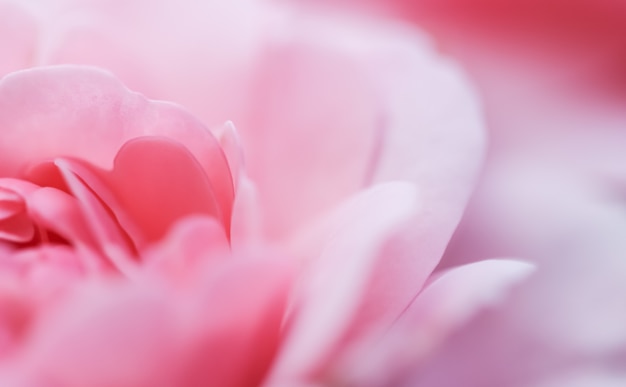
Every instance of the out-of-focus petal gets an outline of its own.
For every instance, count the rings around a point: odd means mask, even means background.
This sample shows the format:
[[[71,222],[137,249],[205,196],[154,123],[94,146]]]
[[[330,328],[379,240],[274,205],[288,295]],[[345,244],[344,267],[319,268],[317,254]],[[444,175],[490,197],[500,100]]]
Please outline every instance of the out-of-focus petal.
[[[79,254],[72,248],[65,245],[54,245],[50,244],[15,251],[9,258],[12,262],[18,266],[18,273],[23,292],[27,293],[29,298],[43,304],[48,303],[83,278],[86,271],[85,258]]]
[[[443,386],[499,386],[508,384],[537,382],[549,377],[555,372],[568,372],[589,365],[615,366],[617,370],[623,369],[624,349],[626,345],[626,312],[621,295],[625,293],[626,264],[624,260],[626,220],[623,200],[613,195],[595,179],[588,180],[573,172],[570,165],[560,166],[508,160],[509,165],[500,164],[492,170],[455,242],[450,258],[470,258],[475,253],[503,251],[530,257],[537,263],[539,270],[526,282],[498,309],[481,313],[447,341],[443,347],[413,373],[410,386],[429,386],[438,381]]]
[[[613,370],[609,367],[604,367],[600,365],[592,365],[579,368],[575,370],[568,370],[564,372],[557,372],[553,375],[547,377],[543,380],[536,383],[531,383],[526,387],[617,387],[621,387],[626,385],[626,372],[618,370]]]
[[[240,178],[245,168],[245,164],[244,153],[241,142],[241,139],[234,125],[231,121],[227,121],[216,133],[217,138],[228,162],[232,178],[235,191],[237,191]]]
[[[148,248],[142,255],[148,270],[154,270],[163,275],[176,281],[184,282],[201,267],[205,267],[214,262],[220,262],[224,258],[229,257],[229,241],[221,224],[215,218],[197,215],[185,218],[174,223],[165,237],[157,244]]]
[[[524,262],[504,260],[486,260],[458,267],[436,275],[420,294],[397,322],[399,324],[408,325],[417,332],[424,335],[423,339],[435,342],[460,326],[482,307],[493,304],[501,303],[507,289],[524,279],[534,270],[534,266]]]
[[[32,313],[32,308],[31,295],[26,294],[15,282],[8,281],[5,273],[0,280],[0,359],[4,356],[17,345],[19,345],[27,331],[29,326]]]
[[[358,190],[365,182],[369,160],[375,149],[378,131],[381,127],[379,106],[366,76],[360,71],[358,63],[347,56],[335,53],[323,44],[284,37],[285,41],[270,42],[267,50],[257,63],[251,93],[247,101],[249,109],[244,122],[238,123],[246,153],[248,173],[257,184],[262,205],[269,215],[266,227],[271,237],[284,236],[325,210]]]
[[[360,312],[362,321],[393,319],[419,290],[423,282],[439,261],[448,242],[460,219],[470,193],[473,189],[483,156],[485,136],[478,99],[460,70],[453,64],[435,55],[434,49],[426,38],[406,26],[390,24],[378,26],[369,22],[355,22],[352,27],[360,34],[348,35],[342,40],[334,39],[345,27],[328,25],[327,39],[361,60],[370,75],[384,104],[383,114],[385,127],[377,157],[371,165],[371,178],[374,183],[398,180],[413,181],[419,188],[419,199],[422,209],[387,242],[380,254],[386,257],[378,267],[370,298],[375,294],[386,301],[365,305]]]
[[[0,368],[1,379],[23,386],[60,385],[69,387],[96,386],[163,386],[242,386],[259,385],[265,376],[279,345],[281,325],[288,292],[292,282],[293,269],[283,261],[264,256],[221,261],[211,265],[199,265],[197,273],[180,287],[172,288],[169,283],[152,276],[137,278],[135,282],[94,280],[77,286],[74,291],[53,307],[42,308],[32,317],[27,303],[26,318],[29,331],[25,340],[19,337],[22,322],[18,309],[4,302],[0,290],[0,328],[6,328],[12,339],[24,340],[21,349],[11,360],[10,367]],[[208,218],[195,218],[181,224],[178,230],[189,236],[209,226]]]
[[[135,387],[168,386],[177,385],[175,378],[178,364],[175,360],[179,354],[177,320],[175,309],[165,294],[143,288],[110,290],[103,287],[92,286],[92,289],[84,289],[75,295],[73,300],[54,312],[52,316],[39,323],[31,344],[30,352],[25,354],[29,362],[24,375],[34,385],[58,384],[69,387],[90,386],[122,386]]]
[[[375,268],[388,259],[380,254],[381,248],[399,227],[416,212],[416,189],[412,184],[396,182],[378,185],[357,195],[341,207],[332,219],[331,224],[321,228],[327,233],[323,239],[319,258],[309,263],[309,276],[303,280],[301,291],[297,296],[293,325],[274,376],[278,383],[285,377],[301,378],[309,376],[330,359],[339,344],[359,321],[355,321],[357,312],[362,303],[374,303],[381,300],[376,297],[376,291],[370,292],[370,284],[377,275]],[[396,289],[387,289],[393,293]]]
[[[190,349],[183,360],[186,360],[185,377],[178,385],[203,387],[208,386],[257,386],[266,378],[282,340],[281,328],[290,287],[292,283],[293,272],[292,267],[284,262],[264,255],[263,257],[240,257],[229,261],[220,268],[214,268],[208,272],[204,280],[199,281],[194,294],[194,308],[190,311],[187,329],[186,343]]]
[[[78,63],[107,68],[132,89],[140,91],[150,98],[173,101],[184,106],[211,128],[230,120],[239,124],[235,113],[250,79],[250,70],[256,66],[255,57],[262,48],[266,28],[275,22],[275,10],[256,0],[212,1],[183,0],[176,2],[161,0],[104,1],[100,0],[70,0],[59,2],[50,12],[45,24],[47,33],[52,35],[45,45],[44,63],[49,64]]]
[[[0,52],[2,52],[2,56],[0,56],[0,78],[8,73],[29,67],[33,64],[36,49],[38,29],[36,18],[32,15],[17,2],[9,1],[2,1],[0,4]]]
[[[257,188],[250,178],[242,174],[239,181],[233,208],[230,236],[231,244],[234,251],[250,248],[262,243],[264,233],[262,229],[263,221],[263,210],[260,205],[259,201]]]
[[[344,365],[338,377],[342,377],[354,384],[366,386],[374,386],[390,384],[394,379],[431,355],[454,332],[485,307],[492,307],[504,304],[504,298],[509,292],[510,288],[528,277],[534,269],[533,265],[519,261],[505,260],[487,260],[454,268],[442,273],[438,273],[395,322],[391,328],[373,331],[371,335],[352,347],[347,357],[343,359]]]

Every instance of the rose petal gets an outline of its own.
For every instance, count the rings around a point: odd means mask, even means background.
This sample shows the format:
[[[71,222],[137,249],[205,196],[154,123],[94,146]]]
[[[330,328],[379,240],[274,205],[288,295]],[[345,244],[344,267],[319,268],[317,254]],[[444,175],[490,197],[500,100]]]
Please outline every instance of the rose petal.
[[[138,387],[167,386],[177,385],[175,380],[178,354],[176,316],[175,309],[164,293],[141,288],[119,289],[93,286],[82,291],[53,315],[40,322],[46,325],[39,325],[28,354],[29,370],[26,376],[34,384],[59,384],[69,387],[91,386],[95,387],[116,386]]]
[[[408,183],[395,182],[378,185],[363,192],[344,205],[336,216],[334,224],[325,242],[320,258],[312,263],[309,269],[310,275],[303,284],[303,292],[299,294],[295,305],[299,305],[295,313],[292,330],[273,376],[279,381],[283,378],[301,377],[315,371],[321,363],[329,361],[333,351],[350,330],[355,323],[354,319],[362,303],[367,297],[369,285],[376,274],[374,270],[379,262],[387,260],[385,256],[379,254],[381,248],[401,224],[415,214],[415,187]]]
[[[236,251],[247,248],[252,248],[262,242],[263,233],[262,229],[263,223],[263,216],[258,197],[258,191],[254,183],[246,176],[242,174],[238,185],[237,192],[233,206],[233,211],[230,237],[233,250]]]
[[[292,283],[293,271],[285,262],[264,257],[242,257],[229,261],[220,268],[213,268],[204,279],[198,282],[199,287],[194,290],[196,297],[189,321],[190,327],[188,332],[198,332],[198,335],[190,335],[187,342],[191,350],[185,379],[177,385],[192,386],[251,386],[260,385],[265,378],[273,362],[282,338],[281,330],[289,289]]]
[[[48,303],[84,277],[86,265],[84,263],[86,259],[82,254],[72,247],[64,245],[42,245],[37,247],[18,250],[11,256],[12,260],[22,265],[20,276],[21,285],[26,287],[22,290],[28,293],[31,298],[43,304]]]
[[[0,220],[0,238],[10,242],[21,243],[26,243],[32,240],[35,235],[35,228],[33,223],[29,216],[24,212],[22,212],[10,217]]]
[[[0,50],[3,54],[0,58],[0,79],[9,72],[19,70],[33,65],[36,53],[36,45],[38,37],[38,29],[35,17],[22,7],[23,3],[13,2],[0,2]]]
[[[132,278],[136,275],[137,268],[136,263],[132,260],[133,254],[132,247],[120,228],[111,215],[108,209],[103,205],[101,201],[87,185],[81,177],[85,175],[86,168],[84,168],[76,162],[62,159],[57,159],[54,164],[58,167],[68,186],[80,205],[84,217],[101,249],[113,265],[122,273]]]
[[[54,37],[46,47],[45,63],[76,63],[93,65],[109,69],[126,84],[152,98],[177,102],[187,108],[211,128],[232,119],[238,125],[239,118],[236,113],[250,78],[248,71],[255,66],[255,56],[266,34],[264,28],[273,24],[273,10],[262,2],[246,0],[228,2],[183,0],[175,3],[165,0],[104,1],[100,0],[76,1],[68,0],[58,13],[51,14],[47,33]],[[195,60],[187,60],[191,54]]]
[[[14,345],[19,344],[21,340],[27,332],[32,314],[32,304],[30,299],[31,295],[26,294],[20,287],[3,277],[0,281],[0,357],[4,356],[12,349]]]
[[[220,262],[224,258],[229,256],[229,242],[222,225],[213,218],[209,217],[193,216],[180,220],[173,225],[168,233],[161,242],[148,248],[143,254],[143,258],[148,269],[152,268],[167,277],[183,282],[187,280],[191,274],[196,272],[199,268],[215,262]]]
[[[501,302],[504,293],[512,286],[528,277],[534,271],[534,265],[518,261],[506,260],[486,260],[450,269],[442,273],[438,273],[418,296],[398,321],[398,324],[407,324],[426,340],[436,341],[449,333],[471,317],[471,315],[484,306]]]
[[[483,308],[502,303],[504,295],[510,288],[526,278],[534,269],[533,265],[518,261],[506,260],[487,260],[455,268],[439,274],[424,289],[391,328],[376,329],[350,347],[341,361],[334,366],[335,377],[344,384],[368,386],[376,386],[396,384],[398,376],[409,370],[413,369],[433,352],[450,335]]]
[[[192,214],[213,216],[222,222],[228,231],[229,221],[218,206],[213,187],[199,163],[185,147],[178,143],[163,137],[141,137],[125,143],[115,158],[113,170],[103,175],[106,187],[117,200],[118,208],[111,203],[104,202],[116,213],[123,211],[125,215],[131,218],[134,226],[139,228],[143,238],[150,242],[161,239],[176,220]],[[97,186],[92,186],[97,194],[98,190]],[[119,218],[123,225],[124,217]]]
[[[131,92],[109,74],[96,69],[73,66],[59,66],[20,71],[5,77],[0,83],[0,111],[6,112],[0,118],[0,126],[4,128],[0,134],[0,152],[3,156],[0,172],[2,176],[19,176],[28,166],[60,156],[77,158],[106,169],[111,168],[114,157],[122,145],[132,138],[148,135],[153,135],[169,137],[185,145],[205,170],[214,188],[219,205],[223,209],[225,218],[229,219],[233,198],[233,187],[227,161],[216,140],[201,124],[182,110],[170,104],[159,102],[150,102],[141,95]]]
[[[259,189],[259,198],[264,210],[272,215],[267,221],[266,227],[271,237],[284,236],[311,219],[321,211],[333,206],[360,188],[365,182],[368,165],[378,140],[380,110],[370,82],[354,60],[323,47],[313,40],[284,38],[270,41],[267,49],[258,62],[248,102],[248,113],[244,121],[238,123],[248,163],[248,173]]]
[[[245,166],[244,159],[244,154],[240,137],[233,123],[229,121],[222,126],[222,127],[216,134],[222,149],[227,159],[233,180],[234,188],[237,192],[240,176],[243,171]]]
[[[25,204],[23,199],[20,195],[13,191],[2,187],[0,181],[0,220],[13,216],[18,213],[25,210]]]

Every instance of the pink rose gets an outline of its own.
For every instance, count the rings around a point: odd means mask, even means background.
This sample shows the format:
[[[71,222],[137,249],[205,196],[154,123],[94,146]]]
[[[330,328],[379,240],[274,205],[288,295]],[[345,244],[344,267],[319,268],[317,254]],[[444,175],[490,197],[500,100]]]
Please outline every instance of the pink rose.
[[[457,66],[435,54],[427,38],[408,27],[247,0],[199,3],[136,0],[44,3],[0,2],[0,51],[14,53],[0,60],[0,134],[0,326],[4,333],[0,364],[0,384],[14,386],[157,386],[354,384],[385,386],[428,358],[445,339],[484,306],[496,303],[511,285],[525,278],[532,267],[514,260],[486,260],[433,274],[459,221],[480,168],[484,149],[483,125],[477,100]]]

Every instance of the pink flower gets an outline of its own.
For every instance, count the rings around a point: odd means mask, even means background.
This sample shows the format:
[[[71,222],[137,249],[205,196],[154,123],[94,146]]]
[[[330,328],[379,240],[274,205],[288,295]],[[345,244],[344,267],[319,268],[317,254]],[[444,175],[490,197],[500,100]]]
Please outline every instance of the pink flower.
[[[5,386],[157,386],[355,384],[385,385],[424,359],[478,310],[499,300],[508,288],[528,275],[531,266],[514,260],[487,260],[432,275],[459,221],[481,165],[485,141],[477,99],[457,66],[435,54],[427,38],[405,26],[320,13],[308,14],[296,8],[247,0],[199,3],[136,0],[122,2],[0,3],[1,36],[20,36],[0,41],[0,51],[16,53],[0,60],[0,129],[0,254],[3,264],[0,291],[0,326],[4,333],[0,377]]]

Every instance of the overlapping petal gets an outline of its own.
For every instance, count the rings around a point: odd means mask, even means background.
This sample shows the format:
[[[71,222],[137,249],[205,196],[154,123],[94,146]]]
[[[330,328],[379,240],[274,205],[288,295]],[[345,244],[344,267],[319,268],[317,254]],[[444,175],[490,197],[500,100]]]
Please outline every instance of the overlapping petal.
[[[60,66],[16,72],[4,78],[0,86],[0,109],[5,112],[0,119],[3,130],[1,134],[0,150],[3,156],[0,172],[3,176],[23,176],[28,168],[44,161],[58,157],[70,157],[80,159],[102,168],[112,169],[114,158],[124,143],[131,139],[142,136],[167,136],[185,145],[198,161],[211,181],[219,204],[228,217],[233,198],[233,186],[227,162],[216,139],[196,120],[179,108],[167,103],[150,102],[142,96],[131,92],[112,76],[100,70],[69,66]]]

